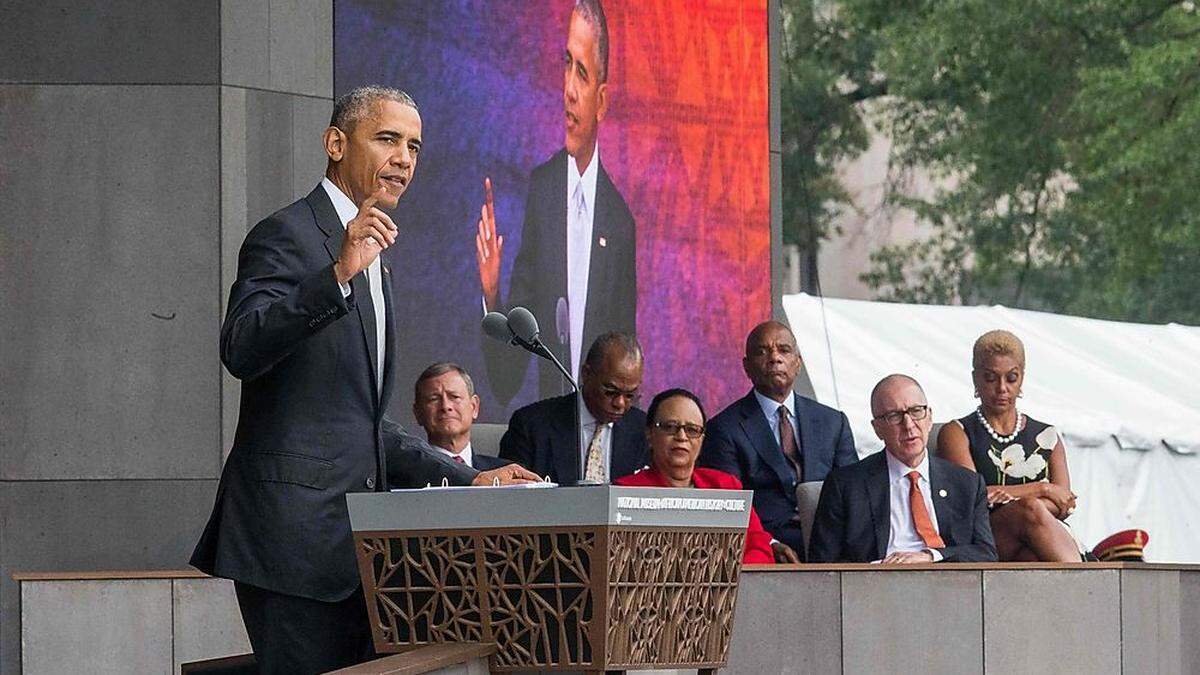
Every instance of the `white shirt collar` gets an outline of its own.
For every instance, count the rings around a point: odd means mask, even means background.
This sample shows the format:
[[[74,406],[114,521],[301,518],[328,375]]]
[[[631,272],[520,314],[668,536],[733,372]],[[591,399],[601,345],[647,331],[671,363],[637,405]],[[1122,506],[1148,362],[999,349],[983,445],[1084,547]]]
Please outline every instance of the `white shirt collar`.
[[[567,159],[568,165],[568,200],[574,194],[577,184],[582,180],[586,205],[589,212],[594,211],[596,188],[600,158],[599,145],[597,140],[592,157],[582,175],[580,175],[575,158],[568,153]]]
[[[581,395],[577,395],[577,406],[579,411],[581,431],[585,433],[589,440],[597,422],[593,414],[591,413]]]
[[[767,419],[773,422],[777,420],[778,408],[783,407],[787,409],[791,420],[795,420],[795,398],[796,394],[794,392],[781,403],[762,394],[756,389],[753,392],[756,399]]]
[[[926,483],[930,483],[929,470],[929,454],[927,450],[923,453],[921,462],[915,467],[910,467],[897,459],[885,448],[884,452],[886,458],[889,474],[889,484],[894,484],[901,480],[907,480],[906,475],[915,469],[920,475],[920,476]]]
[[[358,208],[349,197],[342,192],[328,177],[324,177],[320,183],[327,193],[344,228],[357,214]]]
[[[469,442],[460,453],[455,453],[445,448],[438,446],[432,446],[437,450],[451,459],[457,455],[462,458],[465,464],[469,466],[472,466],[473,453],[471,443]]]

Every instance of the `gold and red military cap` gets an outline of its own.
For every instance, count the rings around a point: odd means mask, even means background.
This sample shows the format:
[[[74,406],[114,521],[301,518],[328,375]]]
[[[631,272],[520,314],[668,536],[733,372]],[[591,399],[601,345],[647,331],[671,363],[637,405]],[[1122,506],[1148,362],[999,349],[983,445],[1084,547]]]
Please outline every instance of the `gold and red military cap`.
[[[1093,553],[1101,562],[1144,562],[1144,549],[1150,538],[1146,531],[1139,529],[1130,529],[1118,532],[1104,539],[1094,547]]]

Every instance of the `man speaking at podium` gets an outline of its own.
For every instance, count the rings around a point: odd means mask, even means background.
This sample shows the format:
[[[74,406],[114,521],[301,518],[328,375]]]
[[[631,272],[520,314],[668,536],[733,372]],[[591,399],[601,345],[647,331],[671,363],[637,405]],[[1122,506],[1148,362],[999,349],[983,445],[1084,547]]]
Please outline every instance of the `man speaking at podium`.
[[[555,326],[554,332],[540,337],[578,380],[584,348],[603,332],[614,331],[635,335],[637,296],[634,217],[605,170],[597,141],[599,123],[604,119],[609,105],[608,73],[609,37],[604,10],[599,0],[576,0],[570,19],[564,58],[563,98],[565,125],[565,147],[532,171],[520,244],[513,266],[507,307],[524,306],[545,326]],[[500,297],[500,273],[504,239],[497,234],[491,181],[485,178],[485,198],[477,228],[476,255],[486,311],[506,311]],[[485,339],[482,347],[492,392],[503,405],[519,390],[529,363],[529,355],[512,353],[499,344]],[[566,393],[559,373],[548,361],[540,362],[538,398]]]
[[[519,481],[536,477],[514,465],[482,473],[444,459],[383,415],[394,384],[392,346],[395,340],[388,267],[379,254],[395,242],[397,228],[383,209],[393,208],[412,180],[421,144],[421,120],[412,98],[398,90],[364,86],[337,100],[322,142],[329,159],[324,180],[309,195],[259,222],[244,239],[220,337],[221,362],[242,383],[241,404],[234,444],[223,470],[212,514],[190,562],[205,573],[234,580],[240,610],[262,673],[317,673],[351,665],[372,657],[371,637],[355,557],[345,499],[347,492],[386,489],[388,482],[411,487],[445,479],[456,485]]]

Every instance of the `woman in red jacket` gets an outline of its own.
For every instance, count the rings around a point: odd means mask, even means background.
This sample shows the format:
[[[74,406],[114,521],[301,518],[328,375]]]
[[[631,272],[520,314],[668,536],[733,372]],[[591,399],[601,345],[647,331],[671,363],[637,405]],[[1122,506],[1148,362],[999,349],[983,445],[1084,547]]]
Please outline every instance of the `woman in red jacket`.
[[[694,467],[703,439],[707,418],[699,398],[689,390],[675,388],[667,390],[655,396],[647,411],[647,438],[651,453],[651,465],[633,474],[616,479],[615,484],[624,486],[685,487],[741,490],[742,486],[736,477],[715,469]],[[799,562],[795,552],[783,543],[776,541],[764,530],[756,513],[751,509],[743,561],[749,563]]]

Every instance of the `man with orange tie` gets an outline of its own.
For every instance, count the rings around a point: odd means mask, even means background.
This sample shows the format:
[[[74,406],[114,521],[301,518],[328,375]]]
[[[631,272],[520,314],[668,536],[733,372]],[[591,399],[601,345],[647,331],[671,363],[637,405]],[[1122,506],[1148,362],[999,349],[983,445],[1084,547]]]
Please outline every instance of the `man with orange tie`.
[[[878,382],[871,394],[874,433],[884,442],[884,450],[855,464],[834,470],[824,483],[818,505],[809,552],[810,562],[878,562],[900,564],[941,562],[989,562],[998,560],[988,515],[986,486],[978,474],[928,454],[926,445],[932,422],[932,411],[918,382],[907,375],[893,374]]]
[[[419,375],[415,385],[413,409],[414,418],[425,431],[430,444],[434,449],[453,461],[483,471],[499,468],[508,464],[505,460],[475,452],[471,443],[471,427],[479,415],[480,400],[471,377],[462,366],[449,362],[434,363]]]

